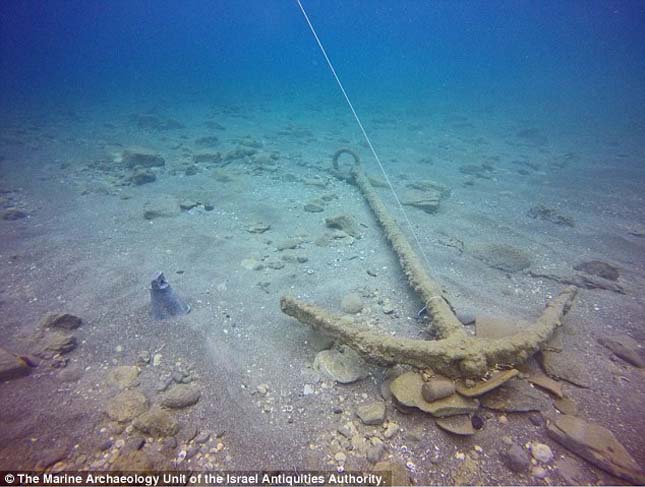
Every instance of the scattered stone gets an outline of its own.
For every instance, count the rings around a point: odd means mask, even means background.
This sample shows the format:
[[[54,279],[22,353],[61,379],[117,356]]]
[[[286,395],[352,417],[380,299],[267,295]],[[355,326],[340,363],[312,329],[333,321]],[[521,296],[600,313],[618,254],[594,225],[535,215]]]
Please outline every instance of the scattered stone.
[[[512,471],[516,473],[526,473],[531,463],[527,454],[522,447],[514,443],[513,443],[505,450],[500,452],[500,457],[503,463]]]
[[[140,372],[137,366],[117,366],[110,370],[108,374],[108,381],[114,383],[121,389],[127,389],[139,385],[138,377]]]
[[[373,402],[359,406],[356,411],[356,414],[365,425],[375,425],[382,424],[385,418],[386,411],[385,404],[381,401],[375,401]]]
[[[421,391],[424,382],[421,374],[411,371],[403,374],[392,381],[390,385],[390,391],[398,404],[407,407],[417,408],[436,417],[443,417],[462,414],[469,414],[476,411],[479,406],[478,400],[465,398],[457,394],[452,395],[436,401],[428,402],[423,398]]]
[[[259,384],[256,388],[257,392],[263,396],[269,393],[269,388],[268,384]]]
[[[387,315],[393,314],[395,310],[394,306],[389,300],[385,300],[382,305],[382,312]]]
[[[361,298],[358,294],[354,293],[349,293],[342,298],[341,305],[341,309],[344,313],[351,314],[355,314],[360,313],[363,309],[363,304]]]
[[[528,255],[522,250],[506,244],[490,244],[474,250],[474,256],[493,268],[506,272],[513,273],[526,269],[531,266],[531,261]]]
[[[526,215],[532,218],[550,222],[555,224],[573,227],[575,226],[575,221],[572,217],[563,215],[556,209],[547,207],[541,204],[529,209]]]
[[[68,330],[72,330],[81,326],[82,322],[81,318],[71,314],[65,313],[60,313],[48,312],[40,320],[37,326],[40,328],[56,328]]]
[[[143,185],[149,183],[156,181],[157,177],[153,171],[149,169],[141,169],[135,171],[128,179],[131,183],[137,186]]]
[[[357,353],[347,346],[342,345],[330,350],[324,350],[318,353],[314,361],[314,369],[328,377],[340,383],[351,383],[363,378],[367,377],[368,373],[367,367],[364,361]]]
[[[351,236],[351,237],[358,238],[360,237],[360,233],[358,229],[357,225],[355,221],[352,216],[346,215],[341,215],[333,217],[329,217],[325,219],[325,223],[327,227],[340,230]]]
[[[452,380],[445,377],[438,376],[434,376],[427,382],[423,383],[421,391],[424,401],[431,402],[448,397],[455,393],[456,388],[454,383]]]
[[[198,201],[190,199],[183,199],[179,204],[180,209],[183,211],[189,211],[194,208],[198,207],[201,203]]]
[[[475,430],[473,427],[471,419],[468,415],[455,415],[450,417],[438,418],[435,419],[436,424],[442,429],[450,433],[462,436],[470,436],[475,434]]]
[[[578,412],[578,408],[576,403],[572,399],[562,397],[554,401],[554,407],[563,414],[568,415],[576,416]]]
[[[0,382],[16,379],[28,375],[30,372],[30,368],[26,361],[3,348],[0,347]]]
[[[389,439],[390,439],[395,436],[395,435],[400,429],[400,428],[398,424],[393,422],[389,422],[385,428],[384,432],[383,433],[384,438]]]
[[[135,428],[144,433],[156,437],[161,437],[174,436],[178,430],[178,426],[174,418],[165,410],[158,406],[154,406],[136,418],[133,424]]]
[[[174,217],[180,214],[180,208],[175,199],[171,197],[158,197],[153,200],[146,202],[143,209],[143,217],[147,220],[153,220],[159,218],[169,218]]]
[[[14,221],[28,217],[28,214],[24,211],[20,209],[16,208],[7,208],[2,214],[3,220],[10,221]]]
[[[610,431],[599,425],[587,422],[574,416],[565,415],[547,424],[547,432],[550,437],[566,448],[605,471],[616,476],[638,485],[645,485],[645,475],[641,467]]]
[[[515,369],[508,369],[510,370],[500,371],[495,373],[486,381],[481,381],[472,387],[467,387],[462,383],[458,383],[456,388],[458,393],[466,397],[478,397],[491,391],[499,387],[511,379],[519,374],[519,371]]]
[[[573,269],[603,278],[612,281],[616,281],[620,275],[617,268],[603,261],[597,260],[592,260],[575,265]]]
[[[253,223],[246,227],[246,230],[250,233],[254,233],[259,234],[263,233],[267,231],[271,228],[271,225],[266,223],[256,222],[257,223]]]
[[[587,388],[591,387],[591,375],[583,365],[587,359],[580,354],[575,352],[553,352],[545,350],[539,354],[542,366],[547,375],[555,379],[559,379],[564,380],[580,387]]]
[[[550,408],[550,403],[544,395],[529,385],[526,381],[515,378],[498,388],[482,397],[481,401],[483,406],[490,409],[506,412],[516,412],[545,411]]]
[[[548,445],[542,443],[536,442],[530,442],[530,451],[533,458],[539,462],[545,464],[549,463],[553,460],[554,456],[552,451]]]
[[[141,393],[134,390],[126,390],[111,398],[107,403],[105,407],[105,412],[110,419],[122,423],[128,422],[143,413],[148,409],[148,399]]]
[[[125,166],[129,168],[140,167],[146,168],[155,167],[161,167],[165,165],[165,159],[152,150],[141,148],[133,148],[122,151],[121,160]]]
[[[163,354],[157,353],[153,356],[153,358],[152,363],[153,367],[157,367],[161,365],[162,355]]]
[[[644,359],[642,349],[638,342],[628,335],[615,335],[598,338],[598,342],[609,349],[616,355],[627,362],[636,367],[645,368],[645,357]]]

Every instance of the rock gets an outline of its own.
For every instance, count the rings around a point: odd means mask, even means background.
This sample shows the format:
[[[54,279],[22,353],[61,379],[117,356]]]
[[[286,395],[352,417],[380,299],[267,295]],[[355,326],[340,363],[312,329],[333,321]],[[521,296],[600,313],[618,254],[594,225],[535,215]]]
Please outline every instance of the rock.
[[[141,393],[134,390],[127,390],[118,394],[110,399],[105,406],[105,412],[110,419],[122,423],[128,422],[143,413],[148,409],[148,399]]]
[[[30,368],[26,361],[3,348],[0,347],[0,382],[11,380],[26,376],[30,373]]]
[[[7,208],[2,214],[2,219],[8,221],[14,221],[28,217],[28,214],[24,211],[17,208]]]
[[[578,412],[578,408],[576,403],[572,400],[568,398],[563,397],[556,400],[554,403],[555,408],[563,414],[575,416]]]
[[[138,186],[156,181],[157,177],[153,171],[149,169],[141,169],[136,171],[130,176],[128,180],[134,185]]]
[[[555,379],[559,379],[564,380],[580,387],[587,388],[591,387],[591,375],[584,366],[586,359],[583,355],[575,352],[555,352],[544,350],[539,355],[542,366],[547,375]]]
[[[191,199],[183,199],[179,204],[180,210],[185,211],[189,211],[194,208],[198,207],[201,203],[198,201]]]
[[[194,154],[193,158],[193,162],[196,164],[218,164],[222,162],[222,154],[219,152],[209,152],[205,153]]]
[[[367,459],[371,463],[377,463],[382,457],[385,452],[385,446],[383,442],[377,437],[370,438],[370,444],[367,449],[366,454]]]
[[[425,401],[430,402],[445,398],[454,394],[456,389],[453,381],[444,377],[437,376],[433,377],[422,385],[421,393]]]
[[[533,458],[539,462],[544,464],[549,463],[553,460],[554,456],[552,451],[548,445],[542,443],[536,442],[530,442],[530,451]]]
[[[158,406],[154,406],[136,418],[133,424],[136,429],[146,434],[156,437],[165,437],[174,436],[178,431],[178,425],[174,418],[165,410]]]
[[[159,197],[144,203],[143,216],[146,220],[153,220],[159,218],[169,218],[177,216],[180,214],[180,209],[176,200],[171,197]]]
[[[347,215],[338,215],[340,216],[330,217],[325,219],[325,223],[327,227],[340,230],[351,236],[355,238],[359,238],[360,234],[356,223],[352,217]]]
[[[116,461],[112,464],[111,469],[117,472],[149,472],[154,470],[154,464],[147,454],[142,450],[135,450],[122,453],[122,454],[117,457]]]
[[[361,312],[363,308],[363,304],[361,298],[358,294],[354,293],[349,293],[342,298],[341,305],[341,309],[344,313],[351,314],[356,314]]]
[[[82,322],[81,318],[71,314],[65,313],[60,313],[48,312],[39,321],[37,326],[40,328],[56,328],[68,330],[72,330],[81,326]]]
[[[556,209],[547,207],[541,204],[529,209],[526,215],[532,218],[550,222],[555,224],[573,227],[575,226],[575,221],[572,217],[563,215]]]
[[[184,128],[183,124],[174,119],[149,113],[145,113],[143,114],[133,114],[130,118],[131,121],[136,123],[139,128],[147,130],[164,131],[180,129]]]
[[[38,459],[36,463],[35,470],[40,472],[44,470],[58,462],[66,458],[68,453],[68,446],[56,446],[54,447],[48,448],[38,453]]]
[[[407,184],[406,183],[406,187],[411,189],[429,193],[433,194],[438,193],[442,198],[450,195],[450,188],[440,183],[430,180],[416,180],[412,182]]]
[[[474,250],[474,256],[493,268],[506,272],[513,273],[526,269],[531,266],[531,262],[529,256],[522,250],[506,244],[490,244]]]
[[[469,436],[475,434],[475,430],[473,427],[471,419],[468,415],[457,415],[453,416],[435,419],[436,424],[442,429],[450,433],[462,436]]]
[[[550,437],[565,447],[606,472],[638,485],[645,485],[645,475],[643,470],[632,457],[629,453],[610,431],[599,425],[587,422],[574,416],[565,415],[560,417],[556,420],[547,424],[547,432]]]
[[[81,366],[67,366],[58,373],[57,378],[60,382],[69,383],[76,382],[82,378],[84,372]]]
[[[152,150],[141,148],[132,148],[122,151],[121,160],[126,167],[133,168],[138,166],[146,168],[155,167],[160,167],[165,165],[165,159]]]
[[[619,272],[617,268],[605,262],[598,260],[592,260],[575,265],[573,269],[603,278],[612,281],[616,281],[619,276]]]
[[[475,315],[475,333],[477,337],[496,339],[514,335],[515,334],[530,326],[530,324],[523,320],[507,318],[494,317],[483,315]]]
[[[241,261],[241,266],[246,269],[249,270],[258,271],[263,269],[264,267],[263,263],[259,261],[254,258],[246,258]]]
[[[316,213],[323,212],[324,208],[321,204],[316,201],[317,202],[310,202],[304,205],[304,210],[307,212]]]
[[[388,422],[383,433],[384,438],[389,439],[390,439],[396,435],[396,434],[400,429],[399,425],[396,423],[392,422]]]
[[[344,345],[330,350],[324,350],[318,353],[314,361],[314,369],[328,377],[340,383],[351,383],[368,376],[367,366],[361,357],[349,347]]]
[[[598,342],[609,349],[616,355],[630,364],[640,368],[645,368],[645,360],[642,354],[642,349],[637,341],[627,335],[615,335],[611,336],[598,338]]]
[[[551,407],[547,397],[529,385],[526,381],[514,378],[495,390],[483,396],[481,400],[482,405],[487,408],[499,411],[508,412],[546,411]]]
[[[406,486],[411,485],[409,474],[406,466],[400,463],[396,463],[389,461],[380,461],[374,465],[373,472],[377,473],[382,472],[391,474],[391,483],[388,485],[397,486]]]
[[[512,471],[516,473],[526,473],[530,465],[529,457],[522,447],[514,443],[512,443],[509,448],[501,452],[500,453],[500,457],[503,463]]]
[[[486,381],[481,381],[472,387],[467,387],[462,383],[457,383],[457,392],[466,397],[478,397],[495,389],[519,374],[519,371],[515,369],[508,369],[510,370],[500,371],[495,373]]]
[[[108,374],[108,380],[117,385],[121,389],[127,389],[135,386],[139,384],[138,377],[140,370],[135,366],[117,366],[110,370]]]
[[[298,248],[303,242],[303,240],[299,238],[289,238],[291,239],[287,239],[280,242],[276,245],[276,249],[279,251],[289,250]]]
[[[195,386],[191,384],[176,384],[168,391],[163,394],[160,400],[161,406],[173,409],[179,409],[191,406],[197,403],[201,396],[201,391]]]
[[[397,403],[406,407],[414,407],[437,417],[443,417],[462,414],[468,414],[477,410],[479,405],[478,400],[465,398],[457,394],[432,402],[425,401],[421,392],[424,381],[421,375],[415,372],[406,372],[392,381],[390,385],[390,390]]]
[[[268,394],[269,390],[269,385],[267,384],[259,384],[256,388],[256,390],[259,394],[264,396]]]
[[[385,404],[381,401],[375,401],[370,403],[359,406],[356,411],[356,414],[365,425],[375,425],[382,424],[385,418],[386,411]]]

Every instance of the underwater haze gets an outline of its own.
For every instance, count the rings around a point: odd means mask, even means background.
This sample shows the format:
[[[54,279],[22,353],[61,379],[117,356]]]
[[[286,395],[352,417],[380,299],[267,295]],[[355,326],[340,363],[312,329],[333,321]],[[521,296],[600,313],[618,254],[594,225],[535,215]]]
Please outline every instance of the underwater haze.
[[[645,136],[645,3],[638,1],[346,1],[334,0],[0,1],[0,471],[279,471],[295,476],[305,472],[387,474],[392,485],[559,485],[645,483],[645,429],[642,423],[645,382]]]

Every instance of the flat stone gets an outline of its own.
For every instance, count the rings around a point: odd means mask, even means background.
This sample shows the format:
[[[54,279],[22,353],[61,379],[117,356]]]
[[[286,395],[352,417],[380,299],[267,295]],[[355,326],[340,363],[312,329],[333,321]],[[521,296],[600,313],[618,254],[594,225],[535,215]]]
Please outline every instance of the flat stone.
[[[391,485],[396,486],[405,486],[412,485],[408,470],[404,464],[392,461],[380,461],[374,465],[372,472],[376,472],[391,473]]]
[[[472,425],[472,422],[469,415],[457,415],[453,416],[435,419],[436,424],[442,429],[450,433],[462,436],[470,436],[475,434],[475,430]]]
[[[531,260],[526,252],[518,248],[509,245],[496,243],[480,247],[474,250],[474,256],[482,261],[491,267],[505,272],[512,273],[520,271],[529,268],[531,264]]]
[[[40,350],[35,354],[44,358],[49,358],[56,354],[63,354],[68,353],[75,349],[77,345],[77,340],[74,336],[62,331],[49,331],[41,336],[40,343]]]
[[[381,401],[375,401],[373,402],[359,406],[356,411],[356,414],[365,425],[375,425],[382,424],[385,418],[386,411],[385,404]]]
[[[587,422],[577,417],[565,415],[547,424],[547,432],[550,437],[569,450],[605,471],[618,477],[638,485],[645,485],[645,476],[643,469],[609,430],[599,425]]]
[[[252,233],[260,234],[265,232],[269,230],[271,227],[271,225],[266,223],[256,222],[251,224],[246,227],[247,232]]]
[[[598,260],[592,260],[575,265],[573,269],[603,278],[612,281],[616,281],[619,277],[619,272],[617,268],[605,262]]]
[[[143,209],[143,217],[147,220],[153,220],[159,218],[170,218],[178,216],[181,211],[177,202],[173,197],[158,197],[154,199],[146,202]]]
[[[576,416],[578,412],[578,408],[576,403],[572,400],[568,398],[558,398],[554,403],[554,407],[563,414],[568,415]]]
[[[324,207],[320,204],[313,202],[311,202],[304,205],[304,209],[306,212],[315,213],[319,213],[324,211]]]
[[[641,368],[645,368],[645,359],[641,348],[638,342],[628,335],[614,335],[612,336],[602,337],[598,339],[598,342],[610,350],[619,357],[632,365]]]
[[[353,237],[358,238],[360,234],[358,227],[355,221],[352,216],[346,215],[338,215],[338,216],[326,218],[325,223],[327,227],[340,230]]]
[[[363,307],[362,299],[358,294],[354,293],[349,293],[342,298],[341,305],[341,310],[345,313],[352,314],[356,314],[362,311]]]
[[[532,372],[530,376],[527,377],[527,381],[555,395],[556,397],[561,398],[563,397],[562,383],[550,378],[544,374],[540,372]]]
[[[138,169],[128,178],[129,182],[130,182],[136,186],[140,186],[146,184],[154,182],[157,178],[155,173],[149,169]]]
[[[174,418],[165,410],[158,406],[154,406],[147,411],[136,418],[133,424],[136,429],[146,434],[156,437],[165,437],[174,436],[178,431],[178,425]]]
[[[508,369],[510,370],[500,371],[495,373],[486,381],[478,382],[474,387],[467,387],[462,383],[457,383],[457,392],[466,397],[478,397],[495,389],[519,374],[519,371],[515,369]]]
[[[197,403],[201,396],[201,391],[195,386],[191,384],[176,384],[168,391],[163,394],[160,400],[160,404],[164,407],[174,409],[179,409],[191,406]]]
[[[148,399],[141,393],[134,390],[127,390],[112,397],[107,403],[105,407],[105,412],[111,420],[123,423],[130,421],[144,412],[148,409]]]
[[[3,348],[0,347],[0,382],[2,382],[26,376],[30,373],[30,368],[25,360]]]
[[[116,385],[121,389],[127,389],[138,385],[139,368],[136,366],[118,366],[111,369],[108,373],[108,380]]]
[[[421,390],[422,396],[425,401],[430,402],[445,398],[454,394],[456,389],[453,381],[445,377],[435,376],[423,384]]]
[[[336,348],[322,351],[317,354],[313,365],[315,370],[328,377],[340,383],[351,383],[363,378],[367,377],[368,373],[367,365],[361,357],[349,347],[341,346]]]
[[[477,410],[479,406],[479,402],[474,399],[465,398],[457,394],[432,402],[425,401],[421,392],[424,382],[422,376],[415,372],[406,372],[392,381],[390,385],[390,391],[398,403],[403,406],[416,408],[428,413],[436,417],[443,417],[462,414],[468,414]]]
[[[532,457],[537,461],[541,463],[549,463],[553,460],[554,456],[552,451],[550,447],[544,443],[534,442],[530,442],[530,449]]]
[[[439,192],[434,191],[424,192],[410,193],[404,196],[401,204],[417,208],[429,214],[433,214],[437,212],[440,206],[441,196]]]
[[[539,356],[542,365],[547,375],[555,379],[559,379],[564,380],[580,387],[587,388],[591,387],[591,376],[583,364],[586,362],[586,358],[580,354],[575,352],[554,352],[543,350]]]
[[[529,385],[526,381],[515,378],[482,397],[481,402],[484,407],[498,411],[509,412],[517,412],[544,411],[549,409],[550,403],[544,395]]]
[[[81,326],[82,322],[81,318],[71,314],[65,313],[48,312],[41,317],[37,326],[40,328],[56,328],[68,330],[72,330]]]

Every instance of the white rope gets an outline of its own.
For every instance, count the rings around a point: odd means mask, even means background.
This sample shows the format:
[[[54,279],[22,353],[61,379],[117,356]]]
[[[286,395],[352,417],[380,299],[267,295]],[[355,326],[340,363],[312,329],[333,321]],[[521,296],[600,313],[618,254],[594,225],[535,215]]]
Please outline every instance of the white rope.
[[[430,266],[429,261],[424,251],[418,236],[398,196],[390,179],[387,174],[381,161],[375,150],[371,141],[357,113],[354,108],[352,103],[341,82],[339,77],[308,16],[300,0],[296,0],[309,27],[345,99],[368,145],[370,150],[376,161],[381,171],[414,238],[418,248],[429,270]]]

